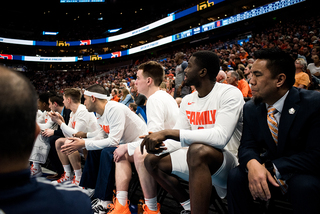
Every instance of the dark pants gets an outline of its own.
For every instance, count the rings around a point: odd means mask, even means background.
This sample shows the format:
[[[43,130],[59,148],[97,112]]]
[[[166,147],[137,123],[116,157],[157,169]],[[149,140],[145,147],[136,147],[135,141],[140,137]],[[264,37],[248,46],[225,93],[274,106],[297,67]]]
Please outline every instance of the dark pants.
[[[288,187],[288,191],[286,194],[286,196],[292,204],[293,209],[293,213],[306,213],[310,214],[315,213],[319,213],[320,207],[320,178],[312,175],[295,174],[287,181]],[[228,181],[228,196],[227,194],[229,212],[230,214],[238,213],[247,214],[252,213],[253,201],[252,197],[249,190],[248,183],[248,174],[238,166],[229,172]],[[280,191],[278,188],[274,187],[270,184],[271,197],[277,197],[277,195]]]
[[[95,193],[94,198],[98,198],[102,200],[112,200],[114,184],[115,184],[115,165],[113,159],[113,153],[116,147],[108,147],[101,150],[96,150],[88,151],[88,153],[80,183],[80,186],[84,187],[89,188],[95,189]]]
[[[50,142],[50,149],[48,155],[48,159],[50,160],[50,164],[53,171],[57,172],[59,175],[63,174],[64,170],[61,162],[58,156],[55,145],[55,141],[60,138],[62,137],[60,136],[54,135],[49,138]]]

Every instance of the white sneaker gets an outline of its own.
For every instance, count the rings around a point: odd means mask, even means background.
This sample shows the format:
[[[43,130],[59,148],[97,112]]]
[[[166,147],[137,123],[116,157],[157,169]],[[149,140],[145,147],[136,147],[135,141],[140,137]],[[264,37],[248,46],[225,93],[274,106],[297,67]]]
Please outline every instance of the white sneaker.
[[[61,176],[60,179],[56,180],[57,181],[52,181],[53,184],[63,183],[67,181],[71,181],[72,179],[72,177],[71,176],[67,176],[65,171]]]
[[[77,186],[79,186],[80,180],[77,180],[75,175],[72,180],[72,184],[73,184]]]
[[[108,208],[107,207],[103,207],[103,206],[100,199],[97,198],[95,199],[91,202],[92,209],[94,213],[95,214],[106,214],[108,212]]]
[[[40,166],[37,168],[36,169],[32,163],[30,170],[31,172],[31,177],[41,177],[42,175],[42,170]]]

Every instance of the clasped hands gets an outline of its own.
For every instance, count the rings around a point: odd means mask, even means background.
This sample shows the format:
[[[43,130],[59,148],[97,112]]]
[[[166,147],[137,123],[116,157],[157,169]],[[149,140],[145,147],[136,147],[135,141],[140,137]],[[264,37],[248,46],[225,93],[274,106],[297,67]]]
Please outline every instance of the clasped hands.
[[[140,146],[140,150],[143,155],[144,146],[148,153],[154,154],[158,154],[167,149],[165,146],[166,145],[162,142],[165,141],[167,139],[166,134],[166,130],[162,130],[162,131],[151,133],[153,132],[149,132],[149,135],[141,136],[140,138],[144,139],[141,144]]]
[[[61,124],[65,122],[63,117],[58,113],[54,112],[48,112],[48,114],[51,118],[52,121],[56,123],[60,126]]]
[[[82,138],[82,137],[86,137],[86,133],[82,132],[78,132],[75,134],[73,134],[73,137],[67,138],[64,145],[62,147],[61,145],[61,150],[64,154],[69,155],[70,155],[82,148],[85,147],[85,142]]]
[[[260,164],[257,160],[253,159],[247,163],[248,173],[249,189],[252,196],[255,201],[258,198],[265,201],[269,200],[271,198],[271,194],[269,189],[268,182],[270,182],[273,186],[278,187],[280,186],[278,184],[272,176],[270,172],[266,169],[264,165]]]
[[[154,133],[149,132],[149,135],[141,136],[139,137],[142,139],[144,139],[141,145],[140,149],[142,154],[143,154],[144,146],[146,146],[146,149],[148,153],[157,154],[167,149],[166,148],[162,146],[164,146],[163,142],[166,138],[164,132],[160,132],[162,131]],[[113,154],[114,154],[114,161],[117,162],[121,161],[128,150],[127,144],[123,144],[118,146],[117,145],[117,150],[116,148]]]

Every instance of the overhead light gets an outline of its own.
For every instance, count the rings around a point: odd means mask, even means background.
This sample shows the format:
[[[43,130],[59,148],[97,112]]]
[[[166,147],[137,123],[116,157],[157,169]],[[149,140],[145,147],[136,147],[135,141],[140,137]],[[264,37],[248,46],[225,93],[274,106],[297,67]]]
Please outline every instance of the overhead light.
[[[56,35],[60,32],[53,32],[43,31],[43,35]]]
[[[108,33],[113,33],[117,32],[123,28],[118,28],[116,29],[110,29],[109,28]]]

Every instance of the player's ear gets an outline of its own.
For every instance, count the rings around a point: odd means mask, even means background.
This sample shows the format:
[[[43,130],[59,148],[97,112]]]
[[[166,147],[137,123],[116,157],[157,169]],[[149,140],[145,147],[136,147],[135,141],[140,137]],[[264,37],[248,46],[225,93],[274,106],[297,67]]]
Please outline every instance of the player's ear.
[[[201,69],[199,73],[200,75],[200,77],[202,77],[206,76],[207,72],[207,70],[208,69],[205,68]]]

